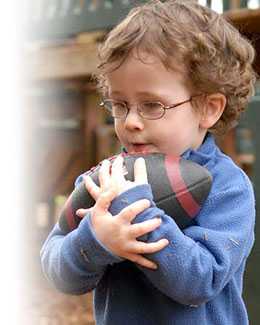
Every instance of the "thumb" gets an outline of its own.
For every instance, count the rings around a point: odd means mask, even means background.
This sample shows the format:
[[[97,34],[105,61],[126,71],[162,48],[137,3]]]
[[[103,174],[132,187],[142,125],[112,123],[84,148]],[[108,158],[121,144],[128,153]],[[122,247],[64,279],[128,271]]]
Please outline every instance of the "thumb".
[[[91,208],[87,209],[81,209],[83,208],[79,209],[76,211],[76,215],[81,218],[85,217],[87,213],[91,211]]]
[[[95,212],[98,214],[102,214],[107,212],[113,200],[118,194],[118,190],[116,188],[112,188],[107,191],[106,191],[101,194],[96,202],[95,207]]]

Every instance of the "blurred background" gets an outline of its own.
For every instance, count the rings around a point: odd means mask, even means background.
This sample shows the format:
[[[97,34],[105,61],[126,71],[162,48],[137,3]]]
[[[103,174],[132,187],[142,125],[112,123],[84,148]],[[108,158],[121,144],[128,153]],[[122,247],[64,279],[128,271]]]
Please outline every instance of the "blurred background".
[[[101,1],[97,0],[27,0],[24,12],[23,25],[26,34],[22,46],[23,77],[22,84],[23,114],[23,123],[26,145],[23,157],[24,175],[24,204],[25,216],[22,240],[25,244],[25,262],[23,266],[24,277],[23,288],[25,292],[23,306],[24,324],[51,325],[94,324],[92,309],[92,293],[78,297],[64,295],[53,289],[43,276],[40,265],[39,250],[58,217],[62,206],[73,188],[76,177],[103,159],[119,152],[120,147],[113,130],[112,120],[99,109],[100,98],[91,77],[97,64],[97,47],[107,33],[134,5],[146,1],[110,0]],[[222,149],[236,161],[246,172],[254,184],[257,206],[256,243],[248,262],[244,285],[244,295],[249,313],[250,324],[256,325],[260,323],[259,305],[260,297],[260,281],[256,280],[260,272],[260,224],[259,220],[260,188],[259,154],[260,148],[260,129],[256,126],[260,124],[260,80],[256,87],[256,94],[250,103],[238,126],[218,141]],[[258,54],[255,63],[255,68],[260,74],[260,0],[207,1],[198,1],[210,7],[226,16],[242,33],[250,39]]]

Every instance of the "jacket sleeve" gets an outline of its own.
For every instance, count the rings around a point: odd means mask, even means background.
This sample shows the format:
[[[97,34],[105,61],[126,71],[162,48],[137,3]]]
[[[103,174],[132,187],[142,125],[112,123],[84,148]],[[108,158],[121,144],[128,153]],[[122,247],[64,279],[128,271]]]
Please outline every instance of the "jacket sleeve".
[[[107,265],[123,261],[120,257],[114,255],[105,247],[98,240],[95,235],[91,224],[91,220],[87,214],[80,223],[78,228],[67,234],[63,233],[58,224],[56,224],[46,240],[40,252],[42,268],[45,275],[54,286],[59,290],[65,293],[76,294],[83,294],[95,288],[105,272]]]
[[[142,198],[147,198],[152,202],[152,206],[137,216],[134,223],[160,216],[162,220],[161,226],[149,234],[145,241],[153,242],[166,237],[169,241],[169,245],[159,252],[146,256],[157,263],[158,269],[154,271],[147,268],[139,267],[157,289],[172,299],[182,304],[189,305],[198,305],[213,299],[226,285],[247,257],[252,247],[254,239],[254,226],[255,212],[254,197],[252,187],[246,176],[242,175],[243,180],[239,186],[210,195],[196,219],[196,225],[188,227],[183,231],[179,229],[173,218],[167,215],[153,203],[150,185],[141,185],[122,194],[120,200],[114,202],[112,208],[115,213],[124,207],[125,202],[131,203]]]

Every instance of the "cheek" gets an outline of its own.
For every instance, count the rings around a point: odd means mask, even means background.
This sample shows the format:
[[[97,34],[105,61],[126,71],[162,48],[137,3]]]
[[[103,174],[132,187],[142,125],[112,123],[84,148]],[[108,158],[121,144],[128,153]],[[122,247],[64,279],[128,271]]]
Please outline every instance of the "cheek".
[[[121,139],[122,141],[124,130],[123,132],[123,127],[120,125],[121,124],[115,121],[114,124],[114,129],[116,134],[120,141]]]
[[[166,121],[166,123],[161,123],[155,126],[155,124],[152,129],[151,127],[151,132],[153,136],[159,140],[157,141],[164,142],[173,138],[178,134],[179,129],[178,125],[175,124],[177,123],[169,123],[169,121]]]
[[[177,147],[178,146],[182,144],[185,140],[187,136],[187,125],[185,129],[185,124],[178,122],[180,123],[170,123],[160,127],[153,130],[153,134],[154,138],[158,144],[162,147],[167,148],[173,145]]]

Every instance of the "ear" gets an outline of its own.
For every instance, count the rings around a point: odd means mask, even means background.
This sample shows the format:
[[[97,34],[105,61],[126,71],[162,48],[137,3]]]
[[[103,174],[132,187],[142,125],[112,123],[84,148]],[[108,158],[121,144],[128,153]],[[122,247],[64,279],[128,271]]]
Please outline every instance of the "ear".
[[[200,127],[205,128],[203,129],[208,129],[214,125],[220,118],[225,108],[226,104],[226,96],[220,93],[215,93],[213,94],[207,95],[206,98],[202,115],[201,116]]]

